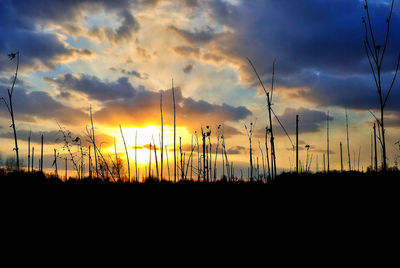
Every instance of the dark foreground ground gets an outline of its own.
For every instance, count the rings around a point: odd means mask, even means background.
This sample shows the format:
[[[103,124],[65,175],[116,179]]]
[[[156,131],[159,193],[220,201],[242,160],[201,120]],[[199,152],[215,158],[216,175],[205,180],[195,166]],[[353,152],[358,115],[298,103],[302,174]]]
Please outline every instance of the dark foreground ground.
[[[241,267],[311,267],[337,267],[348,266],[397,267],[399,262],[399,235],[400,173],[380,174],[332,173],[304,176],[284,175],[269,184],[247,183],[220,183],[214,184],[182,183],[178,184],[152,183],[137,185],[89,183],[78,183],[62,184],[55,181],[21,175],[0,178],[1,223],[0,236],[0,267],[89,267],[180,266],[227,267],[233,265]]]

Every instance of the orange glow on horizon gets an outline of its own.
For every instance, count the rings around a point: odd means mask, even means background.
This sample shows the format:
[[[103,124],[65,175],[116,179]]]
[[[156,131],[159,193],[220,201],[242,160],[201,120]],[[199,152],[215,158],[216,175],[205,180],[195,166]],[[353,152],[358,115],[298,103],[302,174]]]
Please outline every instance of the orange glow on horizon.
[[[148,144],[155,144],[157,148],[157,157],[159,162],[161,158],[160,153],[161,130],[161,126],[150,125],[145,127],[128,127],[122,128],[131,163],[134,163],[135,159],[135,138],[137,133],[137,164],[147,164],[149,160],[149,151]],[[123,142],[119,128],[109,128],[103,132],[116,138],[116,150],[119,157],[126,159],[125,150]],[[164,162],[166,161],[165,146],[167,146],[168,150],[172,149],[174,144],[173,137],[174,137],[173,126],[165,125],[163,139]],[[182,137],[182,145],[190,142],[191,134],[187,131],[186,127],[177,127],[176,136],[176,142],[177,150],[179,147],[179,137]],[[114,144],[107,144],[107,147],[103,149],[110,154],[114,154]],[[154,153],[152,147],[152,161],[154,161]],[[168,152],[169,159],[173,159],[173,156]]]

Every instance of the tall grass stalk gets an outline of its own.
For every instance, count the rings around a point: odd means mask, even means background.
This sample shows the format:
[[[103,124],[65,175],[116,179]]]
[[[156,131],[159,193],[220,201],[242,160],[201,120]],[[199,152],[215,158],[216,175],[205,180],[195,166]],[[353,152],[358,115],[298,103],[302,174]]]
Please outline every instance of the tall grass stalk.
[[[154,139],[153,135],[152,137],[154,148],[155,162],[156,168],[157,180],[160,181],[159,170],[158,166],[157,153],[157,149]]]
[[[163,109],[162,96],[162,92],[160,95],[160,108],[161,126],[161,133],[160,146],[161,166],[161,170],[160,168],[161,174],[161,180],[162,180],[164,172],[163,174],[163,147],[164,149],[163,143],[164,137],[163,120]]]
[[[120,131],[124,146],[125,150],[127,163],[128,175],[128,181],[131,182],[130,165],[130,161],[127,147],[123,132],[121,125],[119,125]]]
[[[165,145],[165,150],[167,163],[168,175],[168,181],[171,181],[170,172],[170,170],[168,158],[168,152],[167,145]]]
[[[136,129],[135,138],[135,170],[136,182],[140,181],[139,180],[138,173],[137,156],[137,131]]]
[[[97,152],[95,148],[97,148],[96,145],[95,133],[94,129],[93,118],[92,111],[92,107],[90,104],[90,113],[91,127],[92,131],[91,132],[91,139],[93,144],[94,152],[95,165],[96,175],[97,179],[99,177],[98,170],[97,156]]]
[[[348,166],[350,172],[351,170],[351,163],[350,150],[349,139],[348,122],[348,117],[347,108],[345,108],[346,127],[347,146],[348,160]]]
[[[115,161],[115,166],[117,173],[118,178],[121,182],[120,166],[120,165],[117,153],[116,144],[116,139],[114,136],[114,145]]]
[[[176,174],[177,176],[176,171],[177,173],[176,167],[177,163],[176,162],[176,109],[175,94],[173,82],[173,78],[172,80],[172,89],[173,103],[173,107],[174,125],[174,183],[176,183]]]
[[[31,145],[30,147],[31,139],[31,131],[30,131],[28,139],[28,174],[30,171],[30,159]]]

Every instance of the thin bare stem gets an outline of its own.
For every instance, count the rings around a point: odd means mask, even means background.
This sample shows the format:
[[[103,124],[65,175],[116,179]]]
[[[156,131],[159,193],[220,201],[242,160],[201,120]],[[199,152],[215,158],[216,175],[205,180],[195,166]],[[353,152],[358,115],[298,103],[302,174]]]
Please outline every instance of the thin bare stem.
[[[130,163],[129,156],[125,140],[121,125],[119,125],[121,134],[123,141],[126,154],[127,163],[128,173],[128,178],[129,182],[131,182],[130,169]]]

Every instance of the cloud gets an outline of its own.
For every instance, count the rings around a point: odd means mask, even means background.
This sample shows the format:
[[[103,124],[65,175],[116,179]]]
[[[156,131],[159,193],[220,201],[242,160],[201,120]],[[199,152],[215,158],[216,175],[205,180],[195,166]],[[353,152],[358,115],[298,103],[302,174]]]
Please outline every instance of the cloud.
[[[197,30],[193,32],[191,31],[178,28],[175,26],[171,26],[168,28],[174,32],[188,43],[191,44],[204,44],[212,41],[212,40],[220,35],[219,33],[216,33],[214,29],[208,26],[206,29],[202,30]]]
[[[33,146],[33,143],[40,144],[41,142],[41,135],[43,135],[43,143],[46,145],[54,145],[60,147],[64,146],[64,140],[62,132],[58,129],[59,130],[41,131],[35,131],[23,129],[17,131],[17,135],[18,141],[28,141],[29,137],[31,137],[31,146]],[[107,134],[101,133],[96,133],[96,140],[97,146],[111,146],[114,141],[114,137]],[[84,147],[92,146],[90,141],[84,133],[70,133],[71,138],[80,137],[81,142]],[[10,132],[0,132],[0,138],[14,139],[13,132],[9,131]],[[63,127],[63,131],[70,132],[68,129]]]
[[[103,101],[108,101],[117,99],[122,98],[131,98],[135,94],[135,90],[129,82],[126,77],[120,77],[117,81],[113,82],[105,82],[94,76],[82,74],[78,76],[68,73],[66,74],[60,75],[56,78],[52,78],[46,77],[44,80],[55,85],[60,92],[67,91],[72,91],[76,92],[83,93],[89,97],[87,98]]]
[[[140,26],[138,22],[135,18],[128,10],[123,10],[118,13],[118,17],[122,19],[121,25],[117,29],[113,29],[110,27],[97,26],[97,25],[91,28],[88,35],[96,37],[100,40],[103,40],[105,36],[111,43],[116,44],[120,43],[122,41],[128,41],[132,39],[134,33],[140,29]]]
[[[247,149],[245,147],[241,146],[233,146],[228,149],[226,153],[230,155],[234,154],[236,155],[243,154],[247,152]]]
[[[130,70],[122,69],[118,69],[114,67],[111,67],[108,69],[114,72],[121,70],[120,71],[121,73],[125,75],[133,76],[137,78],[145,80],[148,79],[149,75],[146,73],[141,73],[137,71],[132,69]]]
[[[95,54],[89,49],[74,48],[65,41],[65,37],[56,33],[42,30],[38,27],[39,21],[43,21],[47,18],[60,20],[67,17],[74,18],[79,5],[76,2],[74,8],[71,1],[66,1],[71,4],[62,4],[69,7],[57,9],[60,2],[54,1],[50,4],[43,1],[11,1],[5,0],[0,7],[0,22],[2,34],[0,37],[0,55],[6,55],[11,52],[21,51],[21,68],[39,70],[53,69],[57,64],[62,63],[70,62],[82,57],[90,57]],[[10,65],[6,57],[0,57],[0,70],[7,70],[14,69]]]
[[[292,100],[311,102],[323,106],[335,106],[346,107],[361,110],[375,109],[379,107],[379,100],[377,91],[371,75],[358,75],[338,76],[326,74],[318,74],[314,72],[302,72],[288,78],[280,78],[278,83],[284,88],[281,91],[283,95]],[[399,87],[395,85],[388,100],[386,109],[389,111],[400,111],[400,96]],[[383,93],[387,94],[388,83],[392,80],[393,73],[386,73],[381,78],[384,83]]]
[[[178,46],[174,48],[174,51],[178,54],[184,56],[197,56],[201,53],[200,52],[199,48],[194,47],[190,46]]]
[[[159,125],[160,117],[160,111],[159,109],[161,92],[153,92],[142,89],[137,91],[131,99],[127,99],[108,102],[102,109],[95,114],[96,118],[99,118],[99,122],[106,124],[115,124],[115,122],[119,122],[125,125],[145,126],[148,125]],[[177,124],[188,127],[192,131],[197,129],[202,125],[211,125],[225,122],[234,122],[245,118],[251,114],[249,110],[243,106],[235,107],[225,104],[219,105],[213,104],[203,101],[197,101],[190,98],[183,97],[180,88],[175,88],[176,104]],[[173,125],[172,89],[162,91],[163,97],[163,105],[164,123],[167,125]]]
[[[193,69],[193,65],[191,64],[187,64],[182,70],[185,74],[189,74]]]
[[[316,0],[292,1],[261,1],[241,2],[236,6],[223,1],[210,1],[208,7],[213,18],[220,23],[235,30],[226,34],[224,39],[214,37],[212,47],[218,52],[242,62],[240,67],[245,71],[247,66],[246,57],[253,59],[257,64],[259,71],[263,76],[271,73],[272,61],[276,58],[279,64],[279,73],[284,74],[295,73],[303,69],[314,69],[324,72],[343,74],[350,72],[369,72],[368,66],[362,45],[363,33],[361,18],[364,14],[363,4],[359,1],[353,1],[341,0],[327,3]],[[387,7],[371,3],[371,9],[375,10],[374,15],[384,23],[388,12]],[[400,43],[399,33],[400,29],[394,29],[391,36],[392,48]],[[393,25],[399,25],[399,17],[398,14],[393,20]],[[185,39],[196,43],[196,39],[187,38]],[[391,49],[390,55],[398,54]]]
[[[6,56],[10,52],[20,51],[20,68],[23,69],[46,70],[52,69],[60,63],[66,63],[77,60],[79,58],[88,58],[94,56],[94,53],[88,49],[80,49],[74,48],[67,44],[60,35],[53,33],[48,33],[17,29],[3,30],[3,33],[0,37],[0,43],[5,44],[4,47],[0,46],[0,55],[5,55],[0,58],[0,71],[11,70],[15,68],[15,60],[11,63]]]
[[[134,70],[126,71],[128,70],[123,69],[120,71],[124,74],[131,75],[129,76],[134,76],[140,79],[144,79],[144,80],[148,79],[148,74],[146,73],[140,73]]]
[[[240,1],[234,4],[229,1],[216,0],[205,2],[207,12],[217,26],[207,27],[200,29],[181,28],[170,26],[171,30],[184,41],[185,46],[196,47],[204,52],[202,58],[218,65],[222,59],[232,64],[238,69],[241,81],[252,87],[258,87],[258,82],[245,57],[252,59],[264,83],[269,85],[272,69],[272,62],[276,58],[276,80],[277,90],[291,83],[294,96],[298,90],[308,93],[305,99],[322,106],[345,106],[356,109],[376,107],[377,101],[376,92],[363,46],[364,32],[360,17],[365,16],[362,2],[357,0],[342,0],[326,2],[315,0],[298,1],[294,0],[284,1]],[[389,44],[383,68],[386,83],[390,83],[400,45],[400,13],[394,12],[392,17]],[[388,5],[377,2],[371,2],[370,7],[379,44],[383,43],[387,17],[389,12]],[[400,107],[396,101],[394,95],[392,107]],[[397,82],[394,88],[399,88]]]
[[[148,90],[141,86],[134,88],[130,83],[127,78],[122,77],[115,81],[104,81],[95,76],[91,76],[82,74],[78,76],[70,74],[64,74],[54,78],[45,77],[45,81],[54,84],[60,92],[76,92],[85,94],[90,99],[95,99],[103,102],[102,108],[94,114],[97,122],[108,125],[114,125],[118,122],[124,125],[133,125],[137,126],[154,125],[158,125],[160,118],[160,98],[162,92],[163,98],[163,106],[164,120],[165,124],[172,125],[173,112],[172,93],[171,89],[157,92]],[[177,124],[186,126],[193,130],[197,129],[202,125],[217,125],[226,122],[235,122],[243,119],[252,114],[246,107],[242,106],[236,107],[226,104],[215,104],[200,100],[195,100],[189,97],[183,97],[181,88],[176,87],[175,92],[176,104]],[[235,135],[239,132],[233,127],[226,125],[225,128],[227,135]]]
[[[318,132],[320,127],[326,123],[326,119],[327,113],[320,111],[301,107],[299,108],[286,108],[282,114],[278,116],[279,120],[285,128],[289,135],[294,135],[296,132],[296,115],[299,115],[299,133],[313,133]],[[273,119],[274,133],[276,135],[286,135],[280,126],[276,119]],[[255,136],[261,138],[265,137],[265,128],[260,129],[256,129]],[[333,117],[329,116],[329,121],[333,121]]]
[[[133,88],[126,79],[120,79],[115,82],[108,82],[102,81],[96,77],[88,77],[84,75],[77,77],[70,75],[66,76],[64,75],[57,78],[47,79],[58,86],[61,90],[66,89],[85,93],[94,98],[101,100],[108,100],[104,104],[103,108],[98,111],[94,115],[99,123],[111,125],[116,124],[116,122],[126,125],[144,126],[153,124],[158,125],[160,116],[160,102],[161,92],[163,95],[163,106],[164,120],[165,124],[172,125],[173,112],[172,97],[172,89],[157,92],[149,91],[142,87],[137,88]],[[206,125],[214,125],[221,124],[225,122],[234,122],[245,118],[252,114],[249,110],[243,106],[235,107],[225,104],[219,105],[200,100],[198,101],[188,97],[183,97],[181,89],[178,86],[175,90],[177,123],[179,125],[189,126],[192,130],[198,128],[201,124]],[[236,134],[234,129],[227,126],[227,133]],[[119,85],[123,82],[123,86]]]
[[[149,55],[146,49],[140,47],[136,47],[136,52],[138,55],[139,56],[146,60],[150,60],[151,59],[151,55]]]
[[[58,121],[62,123],[80,125],[88,118],[87,114],[79,110],[67,106],[56,100],[46,92],[42,91],[34,91],[28,92],[19,87],[15,87],[13,95],[14,102],[13,103],[16,121],[35,122],[43,120],[49,120]],[[9,114],[4,104],[0,109],[0,117],[9,118]],[[7,92],[7,87],[0,85],[0,93],[3,97]]]
[[[28,141],[29,136],[31,136],[31,142],[34,143],[41,143],[41,135],[43,134],[44,138],[43,139],[44,144],[54,144],[58,143],[58,139],[61,137],[59,131],[48,131],[38,132],[26,130],[18,130],[17,133],[18,140]],[[6,132],[0,133],[0,137],[3,138],[14,139],[13,132],[9,131],[11,132]]]

